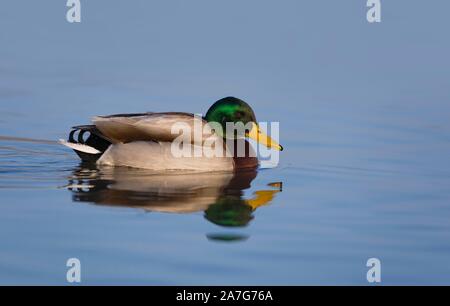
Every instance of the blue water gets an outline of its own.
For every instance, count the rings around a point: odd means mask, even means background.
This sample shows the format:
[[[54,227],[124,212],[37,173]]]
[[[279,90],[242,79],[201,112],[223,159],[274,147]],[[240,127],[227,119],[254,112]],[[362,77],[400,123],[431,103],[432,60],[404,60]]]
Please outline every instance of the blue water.
[[[450,119],[450,59],[448,1],[382,1],[382,23],[367,24],[365,1],[213,1],[82,1],[82,23],[70,25],[65,19],[65,1],[4,1],[0,7],[0,284],[66,284],[67,258],[79,257],[82,267],[82,284],[268,284],[366,284],[366,260],[376,256],[382,263],[382,284],[450,284]],[[266,169],[237,178],[238,184],[230,186],[229,177],[188,176],[185,180],[129,169],[114,170],[82,165],[71,151],[53,142],[67,136],[70,126],[88,123],[93,115],[145,111],[183,111],[204,113],[215,100],[230,95],[242,98],[252,106],[259,121],[279,121],[283,150],[278,168]],[[249,204],[261,190],[270,195],[262,206],[250,210]]]

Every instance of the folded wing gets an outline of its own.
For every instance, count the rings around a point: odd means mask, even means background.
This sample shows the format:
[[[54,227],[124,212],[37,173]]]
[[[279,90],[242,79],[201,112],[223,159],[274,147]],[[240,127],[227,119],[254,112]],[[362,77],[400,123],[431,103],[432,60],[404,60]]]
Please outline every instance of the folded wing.
[[[203,127],[206,122],[199,116],[195,116],[189,113],[170,112],[164,113],[154,113],[132,114],[105,116],[98,116],[93,118],[93,124],[107,137],[114,143],[126,143],[136,141],[158,141],[171,142],[180,135],[189,131],[183,131],[182,128],[189,128],[191,133],[191,139],[194,139],[194,132],[196,128],[199,134],[208,137],[202,133]]]

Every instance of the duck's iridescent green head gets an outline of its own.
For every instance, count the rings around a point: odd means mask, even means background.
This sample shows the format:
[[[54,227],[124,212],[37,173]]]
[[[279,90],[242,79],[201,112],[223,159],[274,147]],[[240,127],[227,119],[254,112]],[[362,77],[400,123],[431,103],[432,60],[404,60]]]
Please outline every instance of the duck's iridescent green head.
[[[226,131],[226,123],[237,123],[241,122],[248,127],[249,123],[251,127],[245,136],[251,138],[264,145],[281,151],[284,148],[261,131],[258,126],[255,115],[251,107],[244,101],[234,97],[226,97],[215,102],[209,109],[204,117],[207,122],[218,122],[222,127],[223,131]]]
[[[237,98],[231,97],[227,97],[217,101],[210,107],[205,116],[206,121],[211,122],[219,122],[225,129],[225,124],[228,122],[232,122],[234,123],[241,122],[245,124],[252,122],[257,122],[255,115],[251,107],[245,102]]]

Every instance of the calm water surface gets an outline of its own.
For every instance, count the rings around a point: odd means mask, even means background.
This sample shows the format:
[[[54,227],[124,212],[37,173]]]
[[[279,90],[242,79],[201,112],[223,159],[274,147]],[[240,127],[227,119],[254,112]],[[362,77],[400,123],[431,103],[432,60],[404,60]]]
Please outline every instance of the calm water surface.
[[[82,261],[82,284],[366,284],[367,258],[376,257],[381,260],[383,284],[450,284],[450,92],[447,85],[450,79],[448,2],[400,1],[384,4],[382,24],[370,25],[365,21],[365,6],[353,1],[286,1],[282,6],[270,1],[230,1],[214,4],[198,1],[135,1],[134,5],[104,1],[85,1],[81,25],[67,24],[64,4],[17,1],[5,1],[0,14],[0,284],[66,284],[66,259],[76,257]],[[67,136],[70,126],[87,123],[93,115],[126,112],[153,111],[185,111],[203,114],[216,99],[233,94],[251,103],[259,121],[280,121],[282,151],[279,167],[238,174],[159,174],[141,170],[101,168],[81,164],[75,154],[54,141]]]

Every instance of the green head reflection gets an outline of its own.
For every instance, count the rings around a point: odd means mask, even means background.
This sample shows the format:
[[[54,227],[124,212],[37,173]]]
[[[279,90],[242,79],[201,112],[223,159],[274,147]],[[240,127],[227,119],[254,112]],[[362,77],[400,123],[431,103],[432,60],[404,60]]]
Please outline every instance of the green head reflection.
[[[242,227],[247,225],[253,218],[252,214],[253,210],[249,205],[247,205],[246,201],[236,196],[224,196],[215,203],[208,207],[204,215],[207,220],[217,225],[229,227]]]

